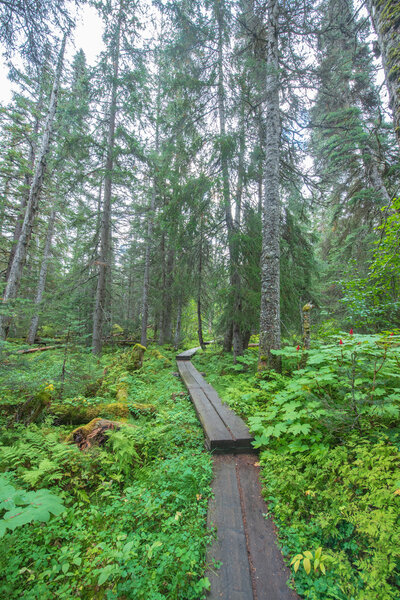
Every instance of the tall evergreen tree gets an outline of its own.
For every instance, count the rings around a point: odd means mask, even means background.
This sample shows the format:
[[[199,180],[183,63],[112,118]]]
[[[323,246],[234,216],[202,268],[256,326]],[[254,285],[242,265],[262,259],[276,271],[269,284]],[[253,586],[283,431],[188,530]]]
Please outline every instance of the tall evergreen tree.
[[[46,167],[46,162],[50,147],[51,138],[57,106],[60,81],[63,65],[64,54],[66,42],[66,35],[64,35],[59,54],[54,78],[54,82],[47,116],[42,137],[41,147],[36,158],[35,169],[32,179],[30,190],[20,234],[4,292],[2,301],[4,305],[16,297],[18,290],[32,229],[37,211],[39,199]],[[5,314],[0,315],[0,338],[4,339],[7,334],[9,319]]]
[[[259,368],[270,367],[280,369],[280,364],[279,358],[272,354],[270,350],[279,349],[281,340],[280,326],[280,216],[281,212],[279,183],[280,137],[279,67],[279,49],[278,45],[279,33],[278,25],[279,13],[279,0],[269,0],[267,4],[266,26],[267,32],[265,98],[265,134],[266,138],[265,149],[265,167],[263,215],[262,251],[261,258],[261,302],[260,325],[260,351]]]
[[[110,267],[111,203],[114,157],[115,132],[117,112],[117,101],[120,53],[121,35],[121,28],[124,17],[123,2],[121,1],[116,11],[112,25],[113,31],[110,42],[110,46],[112,69],[111,92],[109,108],[105,170],[103,202],[101,216],[100,241],[100,249],[98,261],[98,277],[93,320],[93,332],[92,347],[94,353],[100,353],[102,346],[102,340],[104,316],[106,309],[106,293],[107,277]]]

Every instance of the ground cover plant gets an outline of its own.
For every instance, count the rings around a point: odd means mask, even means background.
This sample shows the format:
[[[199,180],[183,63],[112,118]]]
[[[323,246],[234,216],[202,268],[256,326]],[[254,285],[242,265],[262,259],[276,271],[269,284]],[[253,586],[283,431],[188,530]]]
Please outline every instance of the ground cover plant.
[[[163,348],[147,349],[142,367],[133,361],[132,351],[105,353],[100,361],[90,359],[85,351],[74,353],[81,372],[93,373],[96,378],[83,377],[80,388],[76,384],[73,396],[60,395],[60,382],[52,375],[59,372],[63,356],[46,352],[40,356],[10,355],[0,374],[5,400],[1,407],[2,426],[0,436],[0,481],[3,491],[0,498],[0,597],[26,600],[56,598],[162,600],[183,598],[197,600],[204,596],[209,581],[204,577],[205,548],[209,538],[206,527],[207,500],[210,493],[211,466],[210,455],[203,450],[203,436],[193,408],[179,379],[173,375],[173,353]],[[73,418],[74,411],[90,420],[94,408],[100,408],[93,422],[110,417],[117,426],[105,434],[105,444],[81,451],[76,444],[67,443],[78,426]],[[13,380],[19,362],[42,365],[41,373],[48,369],[49,377],[30,386],[24,379],[24,395],[18,386],[13,394],[6,381]],[[15,420],[18,406],[26,404],[29,395],[46,397],[41,413],[30,423]],[[13,520],[13,509],[21,513],[17,525]],[[41,501],[40,515],[35,510],[37,499]]]
[[[292,568],[294,584],[301,597],[316,600],[324,598],[343,600],[393,600],[398,598],[400,590],[399,513],[400,489],[400,336],[389,332],[377,335],[356,335],[352,332],[331,337],[315,343],[307,353],[297,344],[275,352],[282,357],[282,373],[257,371],[257,349],[250,348],[234,365],[228,355],[223,356],[216,350],[198,354],[193,360],[218,390],[223,399],[246,419],[255,437],[255,444],[260,450],[264,494],[278,529],[281,548]]]

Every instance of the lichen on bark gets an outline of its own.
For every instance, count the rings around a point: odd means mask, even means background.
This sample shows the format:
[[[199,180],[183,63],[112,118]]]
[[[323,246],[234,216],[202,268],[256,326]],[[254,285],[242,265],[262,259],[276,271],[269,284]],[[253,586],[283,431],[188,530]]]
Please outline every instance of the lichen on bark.
[[[384,68],[386,83],[389,95],[389,103],[393,113],[395,132],[400,147],[400,3],[396,0],[368,0],[368,6],[371,18],[378,37],[378,41],[382,57],[382,63]]]

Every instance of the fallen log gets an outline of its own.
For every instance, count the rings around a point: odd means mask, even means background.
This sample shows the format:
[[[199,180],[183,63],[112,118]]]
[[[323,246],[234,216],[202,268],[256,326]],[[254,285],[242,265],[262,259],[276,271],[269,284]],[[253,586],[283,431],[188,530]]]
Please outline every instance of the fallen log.
[[[64,345],[54,345],[52,346],[47,346],[36,348],[32,348],[23,350],[19,350],[15,353],[20,354],[24,354],[38,352],[60,348],[64,347]]]

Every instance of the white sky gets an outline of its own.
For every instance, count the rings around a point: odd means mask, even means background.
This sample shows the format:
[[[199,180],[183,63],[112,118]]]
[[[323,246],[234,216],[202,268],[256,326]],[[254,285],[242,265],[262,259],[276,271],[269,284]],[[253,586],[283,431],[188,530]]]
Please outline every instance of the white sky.
[[[68,42],[66,54],[67,60],[71,58],[81,47],[85,53],[88,65],[94,65],[99,54],[103,50],[104,46],[102,39],[103,31],[103,23],[95,8],[91,6],[85,5],[79,10],[77,17],[77,25],[73,33],[73,37]],[[12,83],[7,79],[8,71],[3,55],[0,55],[0,105],[4,105],[11,101],[12,95]]]

